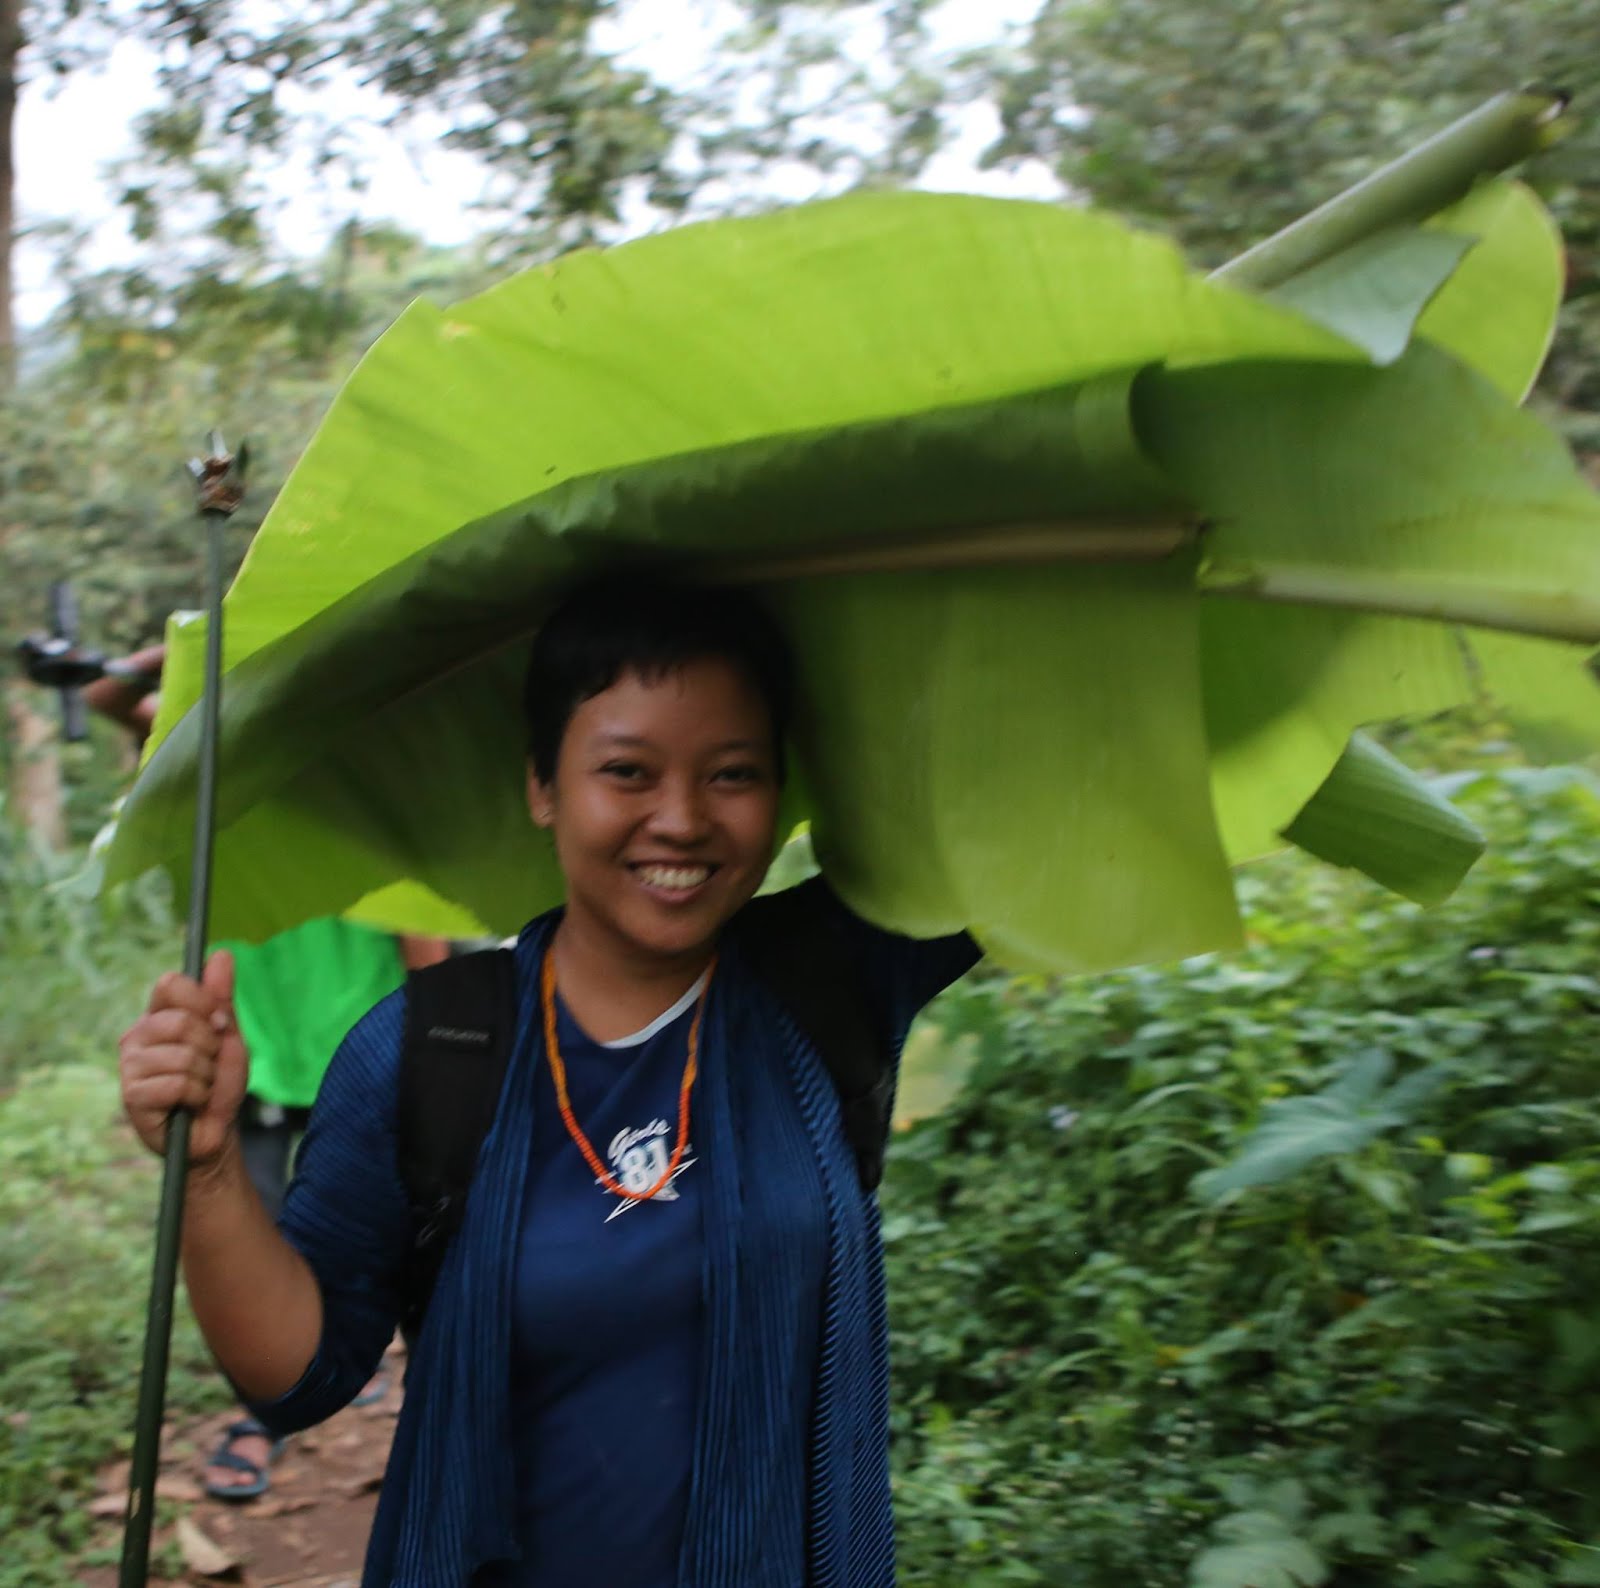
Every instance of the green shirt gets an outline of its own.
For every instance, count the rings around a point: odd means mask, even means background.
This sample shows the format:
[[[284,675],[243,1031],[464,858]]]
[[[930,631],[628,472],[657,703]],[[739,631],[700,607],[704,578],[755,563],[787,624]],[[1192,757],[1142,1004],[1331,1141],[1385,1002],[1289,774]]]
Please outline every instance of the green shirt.
[[[227,942],[216,944],[234,954],[236,970],[234,1008],[250,1057],[249,1093],[263,1101],[283,1107],[306,1107],[313,1103],[326,1067],[346,1033],[365,1012],[402,983],[405,971],[396,939],[387,933],[335,918],[313,920],[257,944]]]

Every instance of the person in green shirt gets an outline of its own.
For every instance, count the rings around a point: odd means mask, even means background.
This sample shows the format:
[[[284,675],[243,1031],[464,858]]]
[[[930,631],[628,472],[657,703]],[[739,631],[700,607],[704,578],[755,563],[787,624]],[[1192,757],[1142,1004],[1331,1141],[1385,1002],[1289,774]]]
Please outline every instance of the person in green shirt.
[[[225,941],[212,946],[232,952],[236,976],[235,1012],[251,1054],[249,1093],[241,1119],[241,1142],[248,1170],[270,1213],[276,1217],[287,1184],[293,1141],[303,1129],[329,1060],[347,1031],[368,1009],[402,984],[406,968],[403,950],[392,935],[337,918],[311,920],[258,944]]]

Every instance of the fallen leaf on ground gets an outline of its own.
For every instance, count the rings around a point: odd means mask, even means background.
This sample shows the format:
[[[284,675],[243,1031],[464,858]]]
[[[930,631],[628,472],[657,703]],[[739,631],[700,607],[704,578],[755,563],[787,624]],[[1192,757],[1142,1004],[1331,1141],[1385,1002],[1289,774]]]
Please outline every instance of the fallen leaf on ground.
[[[189,1518],[185,1517],[177,1521],[176,1536],[180,1551],[188,1569],[203,1576],[222,1577],[236,1572],[241,1561],[238,1555],[222,1547]]]

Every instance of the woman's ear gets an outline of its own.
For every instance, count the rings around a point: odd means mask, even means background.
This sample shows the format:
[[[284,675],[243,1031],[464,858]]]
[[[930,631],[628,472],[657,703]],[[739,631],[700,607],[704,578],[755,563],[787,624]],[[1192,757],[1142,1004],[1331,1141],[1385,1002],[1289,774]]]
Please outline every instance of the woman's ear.
[[[554,823],[554,794],[553,787],[541,781],[531,761],[527,767],[526,790],[528,807],[533,823],[546,830]]]

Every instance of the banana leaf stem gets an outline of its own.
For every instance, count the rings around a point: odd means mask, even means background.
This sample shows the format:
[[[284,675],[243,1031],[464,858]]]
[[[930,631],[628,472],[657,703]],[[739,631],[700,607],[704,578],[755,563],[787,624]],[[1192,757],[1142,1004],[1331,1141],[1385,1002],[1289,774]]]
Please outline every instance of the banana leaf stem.
[[[991,567],[1060,563],[1146,562],[1163,559],[1196,542],[1201,528],[1196,521],[1166,519],[1155,521],[1021,525],[992,528],[913,543],[857,541],[786,558],[749,558],[712,565],[706,576],[725,583],[771,583],[805,578],[867,573]]]
[[[1158,562],[1200,542],[1206,529],[1202,521],[1170,518],[1158,520],[1017,525],[971,531],[913,544],[902,541],[856,542],[785,557],[745,558],[708,564],[700,576],[718,583],[767,584],[847,575],[1074,564]],[[1257,568],[1217,563],[1202,566],[1198,580],[1200,595],[1433,620],[1575,643],[1600,645],[1600,603],[1565,594],[1516,593],[1481,585],[1369,570],[1315,566]]]
[[[1267,291],[1347,248],[1389,228],[1418,221],[1461,199],[1480,177],[1503,171],[1548,146],[1559,134],[1557,124],[1568,101],[1559,92],[1531,89],[1498,95],[1414,149],[1213,272],[1213,279],[1255,291]]]
[[[1229,597],[1280,604],[1331,608],[1366,614],[1421,618],[1560,641],[1592,645],[1600,644],[1600,604],[1577,596],[1511,592],[1487,587],[1408,578],[1393,573],[1319,567],[1277,567],[1269,569],[1237,570],[1221,567],[1201,571],[1201,594],[1213,597]]]

